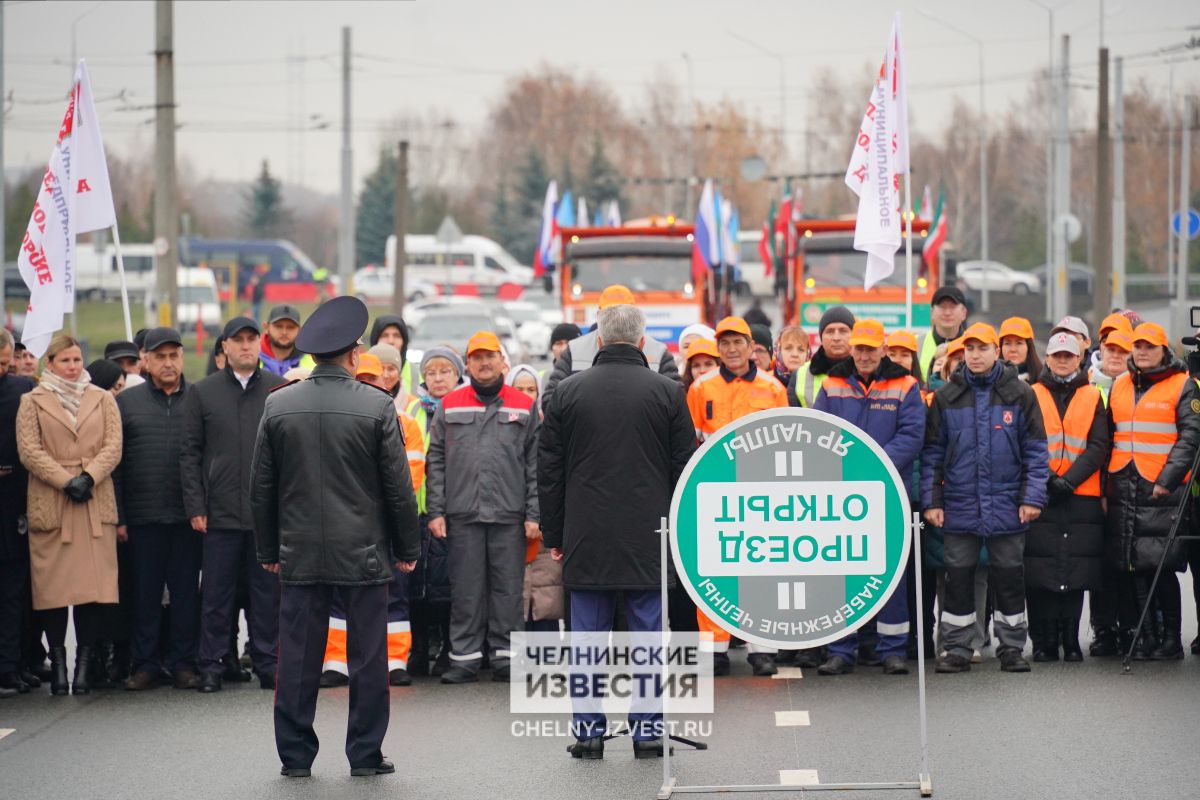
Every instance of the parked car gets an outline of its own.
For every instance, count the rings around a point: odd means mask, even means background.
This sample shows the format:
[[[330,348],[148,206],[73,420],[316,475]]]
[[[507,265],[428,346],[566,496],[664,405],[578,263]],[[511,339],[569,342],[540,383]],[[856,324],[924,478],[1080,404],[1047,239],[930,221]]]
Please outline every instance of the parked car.
[[[1030,272],[1016,270],[1000,262],[975,260],[973,261],[962,261],[957,264],[957,274],[965,283],[968,289],[975,291],[982,291],[986,282],[987,290],[993,292],[1012,293],[1020,295],[1040,293],[1042,282],[1038,275]]]
[[[181,267],[177,271],[178,304],[175,316],[176,327],[184,334],[194,331],[199,320],[209,335],[218,335],[223,325],[221,308],[216,277],[212,269]],[[146,292],[145,317],[147,325],[157,325],[157,302],[153,292]]]
[[[480,297],[449,295],[437,295],[410,302],[405,306],[402,315],[405,321],[412,326],[419,326],[424,318],[428,314],[439,311],[453,309],[465,312],[470,308],[474,308],[486,313],[491,313],[490,308]]]
[[[1068,266],[1068,281],[1071,294],[1083,294],[1090,295],[1094,292],[1095,278],[1095,270],[1090,266],[1072,261]],[[1047,265],[1044,264],[1033,268],[1031,272],[1037,275],[1044,285],[1049,285]]]
[[[27,299],[31,296],[29,289],[20,273],[16,262],[9,262],[5,265],[4,276],[4,295],[5,299]]]
[[[464,354],[467,343],[471,336],[480,331],[487,330],[496,333],[507,353],[510,364],[514,365],[528,360],[529,354],[519,338],[514,323],[509,319],[498,316],[489,308],[480,304],[470,305],[463,304],[431,311],[423,315],[419,323],[411,323],[411,340],[408,347],[408,359],[418,364],[425,351],[434,345],[447,345]]]
[[[538,288],[531,287],[522,294],[520,300],[535,304],[539,309],[542,321],[552,327],[565,321],[561,296],[555,293],[550,293]]]
[[[353,286],[355,295],[366,304],[390,303],[392,301],[394,285],[394,271],[388,268],[369,265],[356,271],[353,276]],[[440,290],[437,286],[426,281],[417,280],[406,275],[405,287],[406,301],[410,302],[438,295]]]
[[[540,308],[533,302],[521,300],[506,302],[500,305],[503,315],[512,320],[516,325],[518,337],[531,355],[540,358],[548,356],[552,327],[543,321]]]

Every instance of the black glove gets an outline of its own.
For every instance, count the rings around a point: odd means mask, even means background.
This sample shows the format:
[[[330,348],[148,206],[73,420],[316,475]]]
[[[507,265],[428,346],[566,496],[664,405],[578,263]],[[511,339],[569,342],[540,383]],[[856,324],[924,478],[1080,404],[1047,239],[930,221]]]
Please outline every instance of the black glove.
[[[1049,493],[1053,496],[1059,496],[1072,494],[1076,488],[1062,476],[1054,475],[1048,480],[1048,487]]]
[[[68,498],[77,503],[86,503],[91,499],[94,482],[93,478],[85,472],[73,478],[65,485],[64,491]]]

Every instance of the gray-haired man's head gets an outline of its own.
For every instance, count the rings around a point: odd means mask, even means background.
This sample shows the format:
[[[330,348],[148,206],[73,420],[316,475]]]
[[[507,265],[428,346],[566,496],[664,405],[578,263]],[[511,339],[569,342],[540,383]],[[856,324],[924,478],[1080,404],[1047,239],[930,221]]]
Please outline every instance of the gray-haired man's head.
[[[598,315],[598,336],[603,344],[625,344],[640,346],[645,335],[646,320],[642,311],[633,305],[614,305],[600,311]]]

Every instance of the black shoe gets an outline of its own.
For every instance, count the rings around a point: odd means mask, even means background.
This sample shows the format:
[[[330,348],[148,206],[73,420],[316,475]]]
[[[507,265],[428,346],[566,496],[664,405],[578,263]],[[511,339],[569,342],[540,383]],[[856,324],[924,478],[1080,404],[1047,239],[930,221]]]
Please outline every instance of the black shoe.
[[[71,684],[71,694],[91,694],[91,649],[89,645],[83,644],[76,644],[76,667]]]
[[[1162,661],[1183,659],[1185,654],[1179,634],[1168,633],[1162,640],[1157,648],[1150,653],[1150,660],[1158,661]]]
[[[1001,663],[1001,671],[1016,673],[1021,673],[1030,672],[1031,668],[1029,663],[1024,659],[1021,653],[1015,650],[1006,650],[999,654],[999,659]]]
[[[463,684],[477,682],[479,677],[477,673],[464,667],[455,665],[446,670],[441,676],[441,683],[446,684]]]
[[[368,767],[357,767],[351,769],[351,777],[360,777],[373,776],[381,774],[390,774],[395,772],[395,768],[393,764],[385,759],[381,759],[381,761],[376,765]]]
[[[201,693],[215,693],[222,690],[223,678],[221,674],[212,672],[204,672],[201,676],[198,691]]]
[[[109,665],[108,679],[111,685],[115,687],[120,686],[130,676],[131,662],[130,646],[128,642],[114,644],[113,657]]]
[[[935,670],[938,673],[943,673],[948,674],[969,672],[971,668],[971,658],[954,653],[947,653],[937,659]]]
[[[651,759],[663,757],[663,745],[661,739],[653,739],[651,740],[635,740],[633,743],[633,750],[635,759]],[[670,753],[674,754],[673,747]]]
[[[451,667],[448,650],[442,650],[437,656],[429,673],[434,676],[440,676],[447,672]]]
[[[274,691],[276,688],[276,672],[267,672],[259,675],[260,688],[264,690],[270,690]]]
[[[253,676],[250,671],[243,668],[237,658],[228,655],[223,661],[224,665],[224,669],[220,676],[223,682],[236,683],[246,683],[251,681]]]
[[[285,777],[292,778],[306,778],[311,777],[311,768],[290,768],[285,766],[281,768],[280,774]]]
[[[1137,661],[1150,661],[1152,654],[1157,647],[1157,643],[1148,631],[1144,631],[1139,638],[1133,645],[1132,660]],[[1123,637],[1125,640],[1122,645],[1122,651],[1128,652],[1129,643],[1132,639],[1132,631],[1128,631]]]
[[[873,667],[882,665],[882,660],[878,657],[873,644],[863,645],[858,648],[857,655],[857,663],[863,666]]]
[[[349,677],[335,670],[325,670],[320,677],[319,684],[320,688],[328,688],[339,687],[348,685],[349,681]]]
[[[92,650],[90,662],[89,677],[92,688],[101,690],[111,688],[112,684],[109,677],[112,661],[114,656],[113,643],[106,641],[101,641]]]
[[[604,746],[604,742],[603,737],[598,736],[593,738],[579,741],[567,747],[567,750],[572,758],[590,760],[599,760],[603,758]],[[635,756],[637,743],[635,741]]]
[[[173,678],[173,685],[175,689],[184,690],[198,689],[200,685],[200,676],[194,671],[188,668],[183,668],[175,671]]]
[[[762,677],[776,675],[778,671],[773,654],[764,653],[752,653],[747,656],[747,660],[751,667],[754,675]]]
[[[1041,663],[1056,662],[1059,660],[1059,656],[1057,647],[1051,649],[1046,647],[1044,643],[1038,643],[1033,650],[1032,658],[1034,662]]]
[[[713,652],[713,676],[728,676],[731,671],[731,665],[728,653],[719,653]]]
[[[909,672],[905,659],[899,656],[892,655],[884,658],[882,662],[883,674],[888,675],[907,675]]]
[[[856,666],[840,655],[832,655],[830,658],[820,665],[817,669],[818,674],[829,676],[842,675],[852,673]]]
[[[413,682],[409,673],[406,669],[400,668],[389,671],[389,685],[400,687],[407,686],[411,686]]]
[[[1200,655],[1200,636],[1195,637],[1190,644],[1190,650],[1191,654],[1196,655]]]
[[[8,672],[0,676],[0,690],[11,690],[15,693],[20,694],[28,693],[30,688],[17,672]]]
[[[511,670],[509,665],[505,663],[505,665],[497,667],[492,671],[492,680],[495,682],[510,682],[511,678]]]
[[[23,668],[16,673],[20,679],[28,689],[33,689],[40,688],[42,681],[32,672]]]
[[[802,668],[816,668],[822,665],[823,659],[823,655],[822,648],[810,648],[797,651],[794,661],[795,665]]]
[[[1083,654],[1078,637],[1078,620],[1059,622],[1059,636],[1062,648],[1064,662],[1075,663],[1083,661]]]
[[[50,694],[56,696],[64,696],[69,694],[70,688],[67,677],[66,654],[66,647],[50,647],[51,670],[52,676],[50,680]]]
[[[53,671],[51,667],[47,665],[47,661],[43,660],[38,663],[32,664],[28,667],[28,671],[38,678],[43,683],[47,683],[52,681],[53,675]]]

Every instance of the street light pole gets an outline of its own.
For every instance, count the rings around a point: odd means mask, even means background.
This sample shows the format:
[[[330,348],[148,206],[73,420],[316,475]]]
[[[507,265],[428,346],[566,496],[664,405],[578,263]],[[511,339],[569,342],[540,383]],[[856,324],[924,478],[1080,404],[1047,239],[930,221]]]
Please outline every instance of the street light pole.
[[[1052,266],[1054,259],[1054,181],[1055,169],[1054,165],[1055,93],[1056,89],[1054,67],[1054,19],[1055,11],[1068,4],[1071,0],[1055,6],[1049,6],[1037,0],[1028,0],[1034,5],[1047,12],[1048,18],[1048,56],[1046,76],[1047,114],[1046,145],[1046,181],[1045,185],[1046,205],[1045,256],[1046,271],[1043,289],[1045,300],[1045,323],[1053,323],[1053,317],[1055,284],[1052,277]]]
[[[988,208],[987,131],[985,98],[984,43],[981,39],[929,12],[917,9],[921,15],[974,42],[978,49],[979,94],[980,202],[980,256],[983,267],[981,302],[981,311],[986,313],[991,310],[988,285],[989,273]]]
[[[685,206],[682,212],[684,216],[694,213],[693,202],[693,182],[695,173],[694,118],[694,95],[692,62],[689,53],[685,52],[681,54],[687,69],[687,122],[688,126],[686,148],[687,146],[687,176],[685,182]]]

